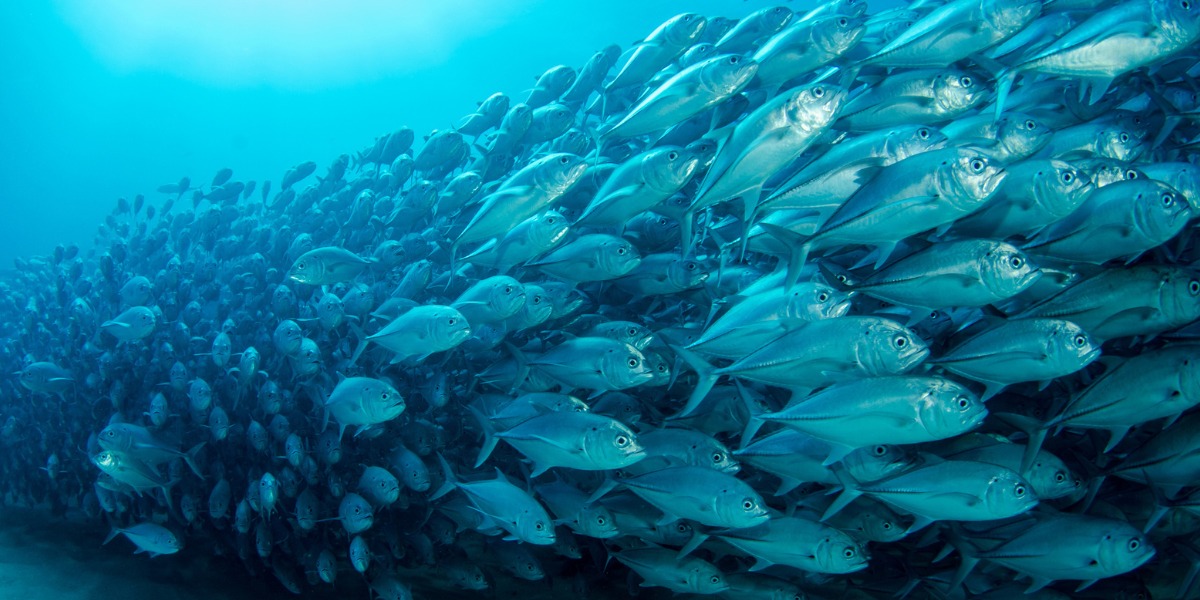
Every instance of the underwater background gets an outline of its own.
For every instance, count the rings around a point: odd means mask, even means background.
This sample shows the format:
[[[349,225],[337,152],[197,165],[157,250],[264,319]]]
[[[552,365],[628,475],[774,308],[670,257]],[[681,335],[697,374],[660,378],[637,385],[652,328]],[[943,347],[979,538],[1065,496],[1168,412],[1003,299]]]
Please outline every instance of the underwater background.
[[[0,598],[548,597],[897,598],[1200,598],[1200,315],[1199,172],[1200,8],[1193,0],[956,0],[784,2],[317,1],[55,1],[0,4],[0,554]]]
[[[322,164],[403,125],[423,134],[451,126],[493,92],[521,93],[552,64],[582,64],[594,52],[607,44],[627,45],[682,9],[738,17],[770,4],[763,1],[640,2],[620,0],[589,6],[545,0],[419,2],[360,0],[344,5],[326,1],[199,2],[53,0],[49,2],[11,2],[0,6],[0,31],[4,39],[0,67],[8,84],[0,108],[0,123],[6,133],[0,144],[0,201],[9,216],[0,223],[0,269],[10,269],[13,257],[47,252],[47,244],[72,242],[88,245],[115,198],[145,194],[152,203],[162,199],[154,190],[161,184],[227,167],[256,180],[276,178],[287,168],[310,159]]]

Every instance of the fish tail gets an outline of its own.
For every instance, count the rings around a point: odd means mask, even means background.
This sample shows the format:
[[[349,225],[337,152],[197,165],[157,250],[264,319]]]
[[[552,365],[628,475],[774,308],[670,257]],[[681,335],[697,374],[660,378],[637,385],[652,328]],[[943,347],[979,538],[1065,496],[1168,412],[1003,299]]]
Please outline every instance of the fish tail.
[[[351,366],[355,365],[357,361],[367,346],[368,341],[364,331],[360,326],[352,322],[348,322],[348,325],[359,341],[350,359],[349,364]]]
[[[830,467],[836,477],[843,487],[843,491],[829,506],[822,515],[820,521],[825,522],[839,512],[854,500],[861,495],[861,491],[857,488],[857,482],[847,473],[842,465],[839,463]]]
[[[443,472],[444,483],[429,497],[431,501],[438,499],[451,491],[457,486],[458,481],[450,466],[440,452],[437,455],[440,466]]]
[[[121,533],[121,529],[114,525],[112,525],[110,531],[102,543],[102,545],[105,545],[114,539],[118,535]]]
[[[522,351],[509,342],[504,342],[504,346],[508,349],[514,359],[517,363],[517,372],[514,378],[510,393],[517,391],[525,381],[529,374],[530,368],[528,364],[528,359]]]
[[[771,223],[760,223],[759,225],[769,234],[788,247],[790,251],[788,262],[785,289],[789,290],[797,283],[802,269],[807,261],[807,257],[811,250],[811,239],[788,229]]]
[[[953,579],[948,583],[946,592],[951,595],[965,580],[979,562],[977,551],[968,540],[961,535],[958,526],[951,523],[946,530],[947,546],[939,553],[939,557],[949,554],[951,548],[959,550],[960,556],[960,564],[954,575]]]
[[[749,416],[747,423],[740,440],[740,447],[744,448],[750,443],[761,428],[767,422],[762,417],[764,410],[754,400],[749,393],[741,383],[735,381],[735,386]]]
[[[205,479],[196,461],[200,451],[201,451],[207,442],[202,441],[194,446],[183,455],[182,458],[187,465],[201,480]]]
[[[488,417],[475,407],[471,405],[465,406],[477,420],[479,423],[484,435],[484,440],[475,463],[473,467],[478,468],[489,458],[497,443],[495,427]]]
[[[719,376],[715,372],[716,368],[695,353],[682,347],[668,344],[671,349],[675,351],[677,356],[681,358],[699,375],[699,379],[685,407],[675,417],[685,417],[691,415],[697,408],[715,384]]]

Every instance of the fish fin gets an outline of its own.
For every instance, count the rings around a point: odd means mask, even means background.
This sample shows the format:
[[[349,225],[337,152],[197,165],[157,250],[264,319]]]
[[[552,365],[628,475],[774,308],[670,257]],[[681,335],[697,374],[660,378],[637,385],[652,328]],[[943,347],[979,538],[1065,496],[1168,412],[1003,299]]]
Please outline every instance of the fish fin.
[[[958,550],[960,554],[960,564],[952,579],[948,584],[946,592],[953,595],[955,589],[961,586],[980,561],[975,549],[970,542],[962,537],[957,526],[952,525],[946,529],[947,547],[952,547]]]
[[[759,226],[770,235],[789,248],[790,252],[787,267],[787,272],[785,280],[785,290],[790,290],[799,279],[800,272],[807,260],[808,255],[811,249],[811,240],[807,237],[780,226],[769,223],[760,223]]]
[[[843,490],[826,509],[822,515],[819,521],[824,522],[831,518],[862,494],[861,490],[857,487],[857,482],[848,474],[840,463],[830,466],[835,476],[843,486]]]
[[[827,467],[835,463],[842,461],[849,453],[853,452],[856,448],[851,447],[839,444],[829,443],[830,447],[830,451],[829,454],[822,464]]]
[[[450,466],[440,452],[437,455],[440,466],[443,472],[444,482],[429,498],[431,501],[439,498],[450,492],[458,485],[458,481]]]
[[[117,526],[112,526],[111,530],[102,543],[102,545],[105,545],[114,539],[118,535],[122,532]]]
[[[1030,586],[1026,589],[1025,594],[1032,594],[1053,583],[1053,580],[1037,577],[1033,577]]]
[[[1122,441],[1129,431],[1130,427],[1126,426],[1116,426],[1108,430],[1110,431],[1110,438],[1103,452],[1107,454]]]
[[[681,548],[676,558],[676,560],[682,559],[701,546],[710,536],[706,533],[696,530],[689,541]]]
[[[474,406],[468,404],[467,409],[476,418],[479,423],[484,435],[484,440],[473,468],[478,468],[484,463],[494,450],[497,443],[496,432],[495,428],[490,419]]]
[[[669,344],[667,345],[698,374],[699,379],[687,403],[677,415],[689,415],[699,406],[716,382],[719,377],[715,372],[715,368],[697,354],[682,347]]]
[[[985,382],[985,389],[984,393],[980,395],[981,402],[986,402],[986,401],[1002,391],[1008,384],[996,382]]]
[[[523,352],[514,345],[506,341],[504,345],[509,351],[513,358],[517,363],[517,373],[514,379],[512,387],[508,392],[512,393],[519,389],[525,381],[529,374],[530,369],[528,359]]]
[[[608,473],[606,473],[605,478],[600,485],[588,498],[584,503],[590,505],[614,489],[619,485],[619,482]]]
[[[771,567],[775,564],[769,560],[759,556],[755,556],[755,563],[747,570],[751,572],[756,572],[764,570]]]
[[[196,460],[200,451],[201,451],[207,442],[202,441],[194,446],[185,453],[182,457],[189,468],[202,480],[206,479],[197,465]]]
[[[773,495],[778,497],[782,496],[801,486],[805,482],[788,476],[779,475],[780,481],[780,486]]]

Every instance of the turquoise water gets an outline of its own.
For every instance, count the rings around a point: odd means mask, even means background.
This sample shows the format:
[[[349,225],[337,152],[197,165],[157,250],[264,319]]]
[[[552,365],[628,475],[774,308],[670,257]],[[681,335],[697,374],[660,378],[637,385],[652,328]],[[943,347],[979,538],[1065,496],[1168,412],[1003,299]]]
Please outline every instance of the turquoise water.
[[[154,189],[189,175],[195,184],[207,184],[211,173],[228,166],[241,180],[277,180],[293,165],[310,160],[325,165],[340,153],[356,151],[403,125],[420,134],[451,126],[493,92],[521,95],[543,71],[557,64],[581,66],[593,52],[611,43],[627,46],[681,9],[675,2],[612,1],[593,5],[545,0],[419,2],[378,0],[288,2],[281,0],[258,1],[252,10],[237,2],[127,0],[99,3],[88,0],[12,1],[0,5],[0,70],[6,82],[0,109],[0,203],[7,217],[0,220],[0,269],[10,268],[14,257],[44,254],[60,243],[89,247],[97,226],[119,198],[144,194],[152,203],[163,199]],[[737,17],[771,4],[762,0],[731,2],[710,0],[687,3],[688,11]]]

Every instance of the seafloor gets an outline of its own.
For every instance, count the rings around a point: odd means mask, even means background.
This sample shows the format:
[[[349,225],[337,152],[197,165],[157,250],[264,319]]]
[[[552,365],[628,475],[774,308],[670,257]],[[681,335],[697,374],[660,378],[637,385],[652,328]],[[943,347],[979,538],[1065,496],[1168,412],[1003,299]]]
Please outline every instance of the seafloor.
[[[133,554],[134,546],[120,536],[105,546],[101,545],[109,530],[102,522],[89,519],[75,509],[63,516],[53,516],[47,508],[5,505],[0,508],[0,600],[259,600],[281,598],[299,598],[318,600],[371,599],[364,579],[353,571],[340,570],[336,585],[305,590],[299,597],[288,593],[268,571],[253,577],[236,558],[186,548],[178,554],[152,558]],[[540,582],[527,582],[504,578],[492,582],[496,587],[480,592],[451,590],[435,570],[421,571],[398,569],[397,576],[412,589],[417,599],[532,600],[555,598],[628,598],[631,592],[624,578],[591,582],[582,590],[577,582],[565,577],[550,577]],[[631,590],[642,600],[671,597],[660,590],[646,588]]]

